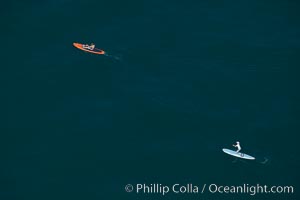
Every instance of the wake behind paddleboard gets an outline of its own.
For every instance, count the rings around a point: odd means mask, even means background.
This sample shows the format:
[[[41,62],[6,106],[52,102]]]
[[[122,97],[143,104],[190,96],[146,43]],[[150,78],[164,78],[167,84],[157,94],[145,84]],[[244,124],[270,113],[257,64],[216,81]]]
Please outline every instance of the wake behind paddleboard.
[[[87,52],[97,54],[104,55],[105,53],[106,52],[100,49],[95,48],[92,50],[82,47],[85,45],[78,43],[73,43],[74,46],[79,49]]]
[[[232,156],[238,157],[239,158],[251,160],[255,160],[255,158],[249,155],[239,152],[238,153],[235,151],[229,149],[223,148],[223,150],[222,148],[223,152]]]

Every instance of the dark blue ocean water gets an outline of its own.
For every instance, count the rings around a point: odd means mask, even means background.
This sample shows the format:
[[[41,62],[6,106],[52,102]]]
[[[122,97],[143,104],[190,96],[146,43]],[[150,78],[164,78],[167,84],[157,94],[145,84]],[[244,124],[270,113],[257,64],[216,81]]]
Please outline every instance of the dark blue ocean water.
[[[2,96],[5,116],[1,134],[0,200],[64,199],[268,199],[299,199],[299,168],[300,162],[298,145],[299,121],[298,56],[300,48],[299,3],[295,1],[144,1],[99,1],[57,0],[53,1],[13,1],[5,3],[1,9],[1,19],[5,27],[1,34],[5,47],[2,51],[2,61],[4,86]],[[260,184],[273,185],[294,185],[295,194],[241,195],[232,194],[224,195],[213,194],[168,196],[127,194],[123,189],[127,183],[193,184],[198,185],[216,183],[222,185]],[[254,162],[233,162],[233,158],[222,153],[221,148],[230,148],[237,139],[241,142],[243,150],[257,158]],[[86,53],[73,47],[72,42],[95,43],[97,47],[105,50],[111,57]],[[267,159],[267,164],[260,164]]]

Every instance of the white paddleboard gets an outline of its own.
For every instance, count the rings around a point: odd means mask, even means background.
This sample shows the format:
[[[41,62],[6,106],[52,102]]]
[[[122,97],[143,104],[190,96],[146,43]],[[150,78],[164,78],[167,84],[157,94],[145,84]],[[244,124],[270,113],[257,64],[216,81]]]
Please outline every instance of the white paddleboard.
[[[255,160],[255,158],[249,155],[239,152],[238,153],[235,151],[228,149],[223,148],[223,150],[222,148],[223,152],[232,156],[233,156],[244,159]]]

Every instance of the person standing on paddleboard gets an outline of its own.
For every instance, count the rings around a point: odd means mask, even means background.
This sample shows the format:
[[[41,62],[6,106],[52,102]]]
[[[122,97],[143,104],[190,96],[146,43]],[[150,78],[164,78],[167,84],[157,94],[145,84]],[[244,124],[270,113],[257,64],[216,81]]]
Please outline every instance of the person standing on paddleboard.
[[[239,141],[237,141],[235,145],[232,145],[237,148],[236,154],[237,153],[241,150],[241,147]]]

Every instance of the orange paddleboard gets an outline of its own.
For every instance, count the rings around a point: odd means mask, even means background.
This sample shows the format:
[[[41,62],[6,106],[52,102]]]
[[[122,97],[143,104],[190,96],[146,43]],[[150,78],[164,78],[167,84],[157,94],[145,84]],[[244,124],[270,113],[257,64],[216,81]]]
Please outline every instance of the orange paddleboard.
[[[96,54],[101,54],[101,55],[105,54],[105,51],[104,51],[100,49],[95,48],[92,50],[82,47],[85,45],[78,43],[73,43],[74,46],[79,49],[84,51]]]

